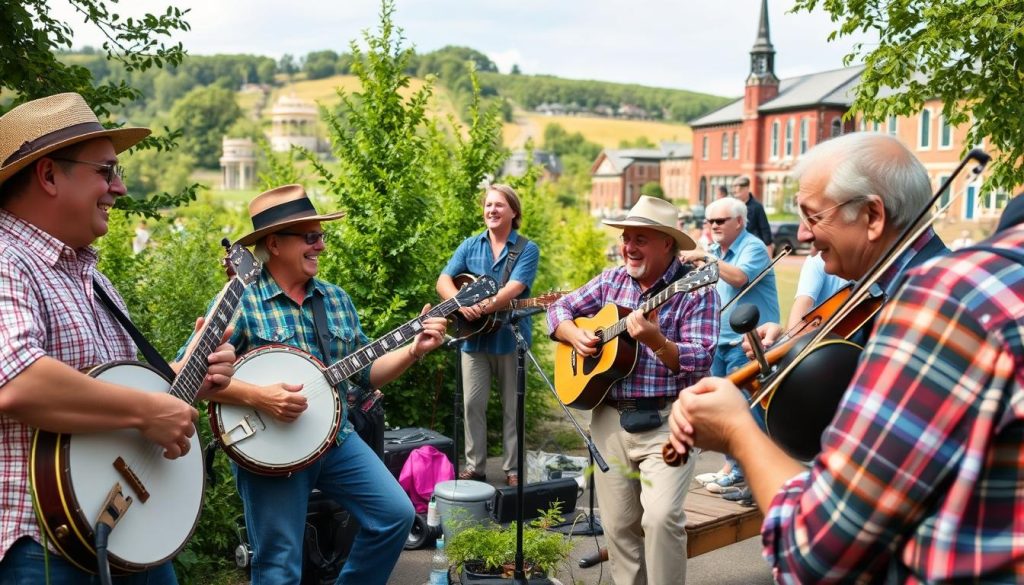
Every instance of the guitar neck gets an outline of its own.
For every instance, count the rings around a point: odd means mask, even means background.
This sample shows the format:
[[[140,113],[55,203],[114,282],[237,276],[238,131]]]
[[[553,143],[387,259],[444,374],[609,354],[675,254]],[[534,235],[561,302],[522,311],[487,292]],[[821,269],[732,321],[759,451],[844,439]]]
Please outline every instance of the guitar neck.
[[[239,278],[232,278],[225,287],[211,312],[207,316],[203,327],[199,333],[196,345],[171,385],[170,393],[188,403],[193,404],[209,368],[208,357],[218,346],[239,304],[245,285]]]
[[[669,286],[640,305],[638,309],[645,314],[655,309],[666,302],[673,296],[682,291],[674,286]],[[606,342],[626,331],[626,319],[624,318],[603,330],[602,342]]]
[[[338,385],[368,366],[375,360],[389,352],[400,347],[412,339],[423,330],[423,322],[430,317],[445,317],[459,309],[460,305],[457,299],[453,297],[432,308],[426,313],[392,330],[373,342],[348,355],[326,369],[324,374],[332,386]]]

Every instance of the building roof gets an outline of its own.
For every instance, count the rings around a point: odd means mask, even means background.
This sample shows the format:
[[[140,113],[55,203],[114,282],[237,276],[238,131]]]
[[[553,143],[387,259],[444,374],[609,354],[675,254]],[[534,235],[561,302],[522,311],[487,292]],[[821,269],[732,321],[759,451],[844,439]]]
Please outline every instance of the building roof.
[[[860,79],[864,65],[850,67],[783,79],[779,83],[779,95],[759,106],[759,112],[768,112],[824,106],[848,107],[853,103],[855,89]],[[743,98],[739,98],[717,110],[689,122],[691,127],[700,127],[743,122]]]
[[[604,149],[595,162],[591,170],[593,176],[614,176],[622,174],[629,165],[638,160],[649,162],[654,161],[658,162],[669,159],[679,159],[692,158],[692,143],[661,141],[658,148],[652,149],[647,148],[617,149]],[[606,159],[609,165],[602,164]]]

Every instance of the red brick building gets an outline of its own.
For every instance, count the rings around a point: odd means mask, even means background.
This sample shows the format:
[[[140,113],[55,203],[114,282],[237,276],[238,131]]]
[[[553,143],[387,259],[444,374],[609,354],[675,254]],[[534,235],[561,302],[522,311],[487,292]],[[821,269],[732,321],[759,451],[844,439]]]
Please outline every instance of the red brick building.
[[[588,206],[593,215],[610,215],[631,207],[639,197],[643,186],[654,181],[660,184],[667,199],[681,205],[692,200],[690,170],[692,149],[690,144],[663,142],[658,149],[604,149],[591,167],[592,183]]]
[[[906,117],[893,116],[883,123],[866,123],[860,119],[844,121],[843,116],[850,108],[863,65],[779,80],[775,74],[775,52],[770,40],[767,0],[762,1],[757,37],[751,50],[750,68],[742,98],[691,122],[694,149],[691,172],[691,203],[706,203],[714,198],[715,189],[720,185],[728,185],[740,175],[751,177],[753,191],[769,211],[792,211],[794,187],[787,175],[801,155],[816,144],[843,133],[866,130],[890,133],[899,138],[924,164],[936,189],[950,175],[960,160],[967,132],[967,127],[952,127],[943,121],[940,101],[929,102],[919,114]],[[993,194],[978,202],[976,195],[977,185],[967,186],[962,174],[950,191],[962,195],[949,211],[949,217],[972,219],[998,214],[1007,199],[1007,194]]]

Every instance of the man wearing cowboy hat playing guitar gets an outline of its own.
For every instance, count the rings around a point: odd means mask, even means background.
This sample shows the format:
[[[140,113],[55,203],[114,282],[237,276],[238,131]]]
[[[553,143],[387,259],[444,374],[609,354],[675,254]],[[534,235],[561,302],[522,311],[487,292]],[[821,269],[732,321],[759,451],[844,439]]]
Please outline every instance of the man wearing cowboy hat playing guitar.
[[[244,505],[247,533],[254,552],[251,571],[252,584],[299,584],[302,570],[303,535],[310,491],[317,489],[346,508],[360,526],[338,583],[385,584],[408,536],[415,514],[409,499],[389,470],[353,429],[344,414],[349,404],[342,396],[342,426],[330,447],[311,465],[285,475],[264,475],[233,465],[238,489]],[[254,230],[237,241],[243,245],[255,245],[255,255],[265,262],[259,280],[244,291],[232,341],[241,354],[270,344],[284,344],[313,355],[325,364],[333,364],[368,343],[349,295],[342,288],[315,278],[325,246],[322,223],[342,218],[342,212],[319,215],[301,185],[287,185],[259,194],[248,207]],[[219,402],[248,405],[280,421],[299,421],[308,404],[301,384],[276,383],[260,386],[237,379],[215,399]],[[423,320],[423,329],[410,345],[385,353],[352,377],[354,383],[376,389],[401,375],[408,367],[441,344],[447,321],[437,316]],[[315,295],[323,299],[330,342],[325,343],[327,356],[320,349],[314,311]]]
[[[582,356],[595,356],[599,340],[593,331],[578,327],[572,319],[595,314],[609,302],[633,310],[626,319],[627,333],[641,346],[633,373],[614,384],[592,414],[591,433],[599,451],[618,468],[598,476],[596,485],[609,552],[613,580],[618,585],[685,583],[686,543],[684,501],[693,473],[693,461],[679,467],[667,467],[661,456],[661,445],[668,437],[667,413],[678,390],[709,374],[719,330],[719,297],[709,286],[684,294],[676,294],[647,316],[635,308],[687,272],[676,256],[680,250],[693,250],[697,244],[677,227],[677,209],[665,200],[642,196],[623,221],[604,221],[606,225],[622,228],[621,253],[625,265],[605,271],[579,289],[561,298],[548,308],[548,324],[554,339],[570,345]],[[626,474],[639,473],[640,481]]]
[[[89,433],[133,428],[162,449],[164,457],[175,459],[188,452],[198,413],[191,405],[166,392],[144,392],[81,373],[106,362],[136,359],[136,345],[94,293],[94,281],[123,312],[125,304],[108,279],[96,270],[97,252],[90,244],[107,232],[109,213],[116,199],[126,194],[117,155],[149,135],[148,128],[104,129],[80,94],[66,93],[26,102],[0,117],[0,318],[0,344],[5,348],[0,368],[0,531],[0,583],[43,583],[47,575],[55,583],[82,583],[92,576],[54,553],[44,557],[41,528],[33,511],[28,462],[35,428],[55,433]],[[221,345],[208,357],[210,365],[200,391],[201,397],[224,387],[231,377],[235,355],[230,345]],[[176,583],[170,561],[148,570],[116,579],[116,583]]]

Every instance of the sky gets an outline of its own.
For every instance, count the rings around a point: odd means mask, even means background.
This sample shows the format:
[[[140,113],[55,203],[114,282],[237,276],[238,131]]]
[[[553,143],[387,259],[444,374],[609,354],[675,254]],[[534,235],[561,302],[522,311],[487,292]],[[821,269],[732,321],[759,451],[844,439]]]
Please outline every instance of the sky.
[[[761,0],[397,0],[393,22],[402,29],[407,43],[422,54],[448,45],[468,46],[486,54],[506,73],[516,63],[523,73],[638,84],[738,96],[749,68],[749,53],[757,34]],[[329,2],[303,0],[124,0],[113,7],[124,16],[139,16],[146,12],[162,12],[171,1],[176,7],[192,9],[186,18],[193,29],[175,36],[191,54],[244,53],[280,57],[286,53],[298,57],[317,50],[347,51],[351,40],[362,40],[365,29],[376,30],[380,6],[378,0],[336,0]],[[776,51],[776,74],[782,78],[839,68],[855,41],[868,41],[867,37],[847,38],[828,43],[828,34],[837,28],[826,12],[788,14],[793,0],[769,0],[770,36]],[[75,47],[102,44],[101,35],[91,26],[84,25],[63,0],[53,0],[50,14],[73,25]]]

